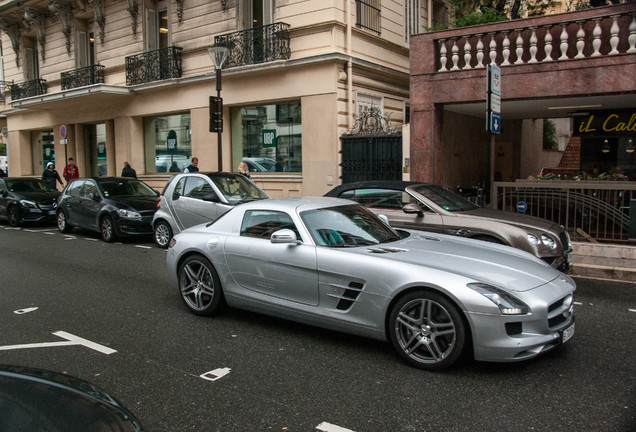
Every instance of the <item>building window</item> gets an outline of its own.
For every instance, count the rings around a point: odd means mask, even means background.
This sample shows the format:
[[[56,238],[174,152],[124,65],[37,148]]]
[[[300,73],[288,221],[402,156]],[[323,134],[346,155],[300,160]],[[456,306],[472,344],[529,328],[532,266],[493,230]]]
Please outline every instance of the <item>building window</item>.
[[[361,28],[367,29],[381,34],[381,30],[380,0],[356,0],[356,25]]]
[[[189,165],[192,156],[191,145],[191,119],[189,113],[144,118],[144,140],[145,146],[146,168],[147,173],[181,172]]]
[[[404,13],[405,21],[405,42],[409,43],[410,35],[416,34],[420,32],[420,0],[405,0],[404,8],[405,7]]]
[[[302,134],[301,105],[299,101],[279,104],[235,108],[231,110],[232,136],[232,167],[238,167],[239,162],[244,161],[248,164],[249,172],[300,172],[302,168]]]
[[[356,98],[357,102],[356,107],[356,114],[359,116],[366,112],[372,107],[378,108],[381,114],[384,112],[383,102],[383,98],[379,96],[361,93],[357,93]]]
[[[170,45],[170,26],[168,4],[169,2],[165,0],[159,0],[161,1],[150,2],[150,5],[145,7],[145,39],[146,49],[149,51],[166,48]]]

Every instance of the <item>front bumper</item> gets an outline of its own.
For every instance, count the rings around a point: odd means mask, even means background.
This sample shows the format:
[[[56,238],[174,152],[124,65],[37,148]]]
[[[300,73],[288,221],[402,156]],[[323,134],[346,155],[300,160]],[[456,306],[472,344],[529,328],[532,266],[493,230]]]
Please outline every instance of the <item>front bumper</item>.
[[[44,210],[37,208],[20,208],[20,217],[23,222],[56,222],[56,213],[54,207],[50,210]]]
[[[118,217],[117,222],[117,228],[118,234],[134,236],[135,235],[150,235],[153,233],[152,226],[152,217],[143,217],[140,219],[130,219]]]

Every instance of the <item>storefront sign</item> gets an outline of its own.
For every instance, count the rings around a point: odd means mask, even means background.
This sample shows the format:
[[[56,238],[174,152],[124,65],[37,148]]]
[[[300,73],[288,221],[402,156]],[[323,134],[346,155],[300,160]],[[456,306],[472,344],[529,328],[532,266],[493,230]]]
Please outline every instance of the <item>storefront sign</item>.
[[[175,131],[174,130],[170,130],[167,136],[167,151],[171,152],[175,152],[177,149],[177,135]]]
[[[636,132],[636,111],[617,111],[615,112],[598,112],[592,113],[588,116],[575,118],[574,127],[574,135],[584,136],[588,135],[615,136],[633,136]]]
[[[263,129],[262,132],[262,140],[263,146],[264,148],[271,147],[276,147],[276,130],[274,129]]]

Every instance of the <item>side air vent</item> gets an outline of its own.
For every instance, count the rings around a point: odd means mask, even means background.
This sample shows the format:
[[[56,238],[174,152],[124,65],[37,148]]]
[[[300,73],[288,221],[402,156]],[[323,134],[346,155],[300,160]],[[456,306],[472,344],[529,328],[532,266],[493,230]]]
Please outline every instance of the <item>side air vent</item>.
[[[348,310],[356,301],[359,295],[362,291],[364,287],[363,283],[355,282],[350,282],[348,286],[337,285],[335,284],[331,284],[332,287],[337,289],[341,293],[328,293],[327,295],[331,297],[339,299],[339,301],[336,307],[339,310]]]
[[[389,253],[406,252],[406,250],[404,249],[397,248],[383,247],[380,247],[376,248],[369,248],[368,250],[373,253]]]

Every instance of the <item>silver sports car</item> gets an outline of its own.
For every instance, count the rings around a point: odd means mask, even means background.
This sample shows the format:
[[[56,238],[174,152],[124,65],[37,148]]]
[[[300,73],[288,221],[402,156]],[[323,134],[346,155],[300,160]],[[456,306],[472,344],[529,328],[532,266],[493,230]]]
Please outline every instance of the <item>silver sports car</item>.
[[[167,256],[167,265],[186,305],[195,314],[212,315],[224,299],[228,305],[331,329],[389,341],[407,362],[422,369],[436,370],[451,366],[467,349],[479,361],[514,361],[532,358],[569,340],[574,334],[573,294],[576,286],[571,279],[530,254],[507,246],[439,234],[393,229],[384,220],[357,203],[335,198],[306,197],[256,201],[235,207],[213,223],[190,228],[173,237]]]

